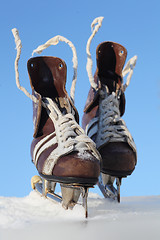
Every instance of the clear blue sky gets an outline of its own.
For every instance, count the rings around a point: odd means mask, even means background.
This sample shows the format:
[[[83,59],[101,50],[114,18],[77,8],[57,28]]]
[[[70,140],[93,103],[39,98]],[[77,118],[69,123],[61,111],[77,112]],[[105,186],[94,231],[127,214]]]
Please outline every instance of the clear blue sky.
[[[124,119],[129,129],[135,140],[138,153],[138,163],[136,169],[132,175],[123,181],[121,192],[121,196],[156,195],[160,194],[159,186],[160,158],[160,141],[159,137],[160,131],[160,46],[160,0],[145,1],[141,0],[130,1],[84,0],[86,1],[64,0],[59,1],[49,0],[31,0],[23,1],[17,0],[11,1],[6,0],[1,2],[0,13],[0,29],[1,33],[0,48],[1,58],[0,63],[0,90],[1,110],[0,121],[1,135],[0,186],[0,196],[14,196],[21,197],[27,195],[31,191],[30,180],[33,175],[38,173],[31,162],[30,151],[30,146],[33,134],[32,113],[32,103],[16,86],[15,80],[14,61],[16,56],[15,43],[11,31],[15,26],[19,31],[23,46],[22,53],[19,65],[21,83],[27,90],[31,92],[26,64],[34,49],[56,35],[62,35],[72,41],[77,49],[78,61],[78,76],[75,99],[75,104],[78,110],[81,120],[83,113],[83,109],[89,89],[89,82],[86,71],[86,53],[85,51],[86,43],[91,32],[90,25],[94,18],[104,16],[102,26],[92,42],[91,47],[91,51],[94,62],[93,69],[93,74],[95,70],[95,53],[97,45],[103,41],[112,41],[117,42],[125,46],[128,51],[128,55],[127,60],[137,54],[138,60],[130,85],[126,91],[126,96],[127,104]],[[56,56],[65,60],[68,69],[67,78],[67,89],[69,90],[73,74],[72,63],[72,52],[68,45],[61,43],[59,45],[51,47],[44,51],[42,55]],[[94,191],[99,192],[98,187]]]

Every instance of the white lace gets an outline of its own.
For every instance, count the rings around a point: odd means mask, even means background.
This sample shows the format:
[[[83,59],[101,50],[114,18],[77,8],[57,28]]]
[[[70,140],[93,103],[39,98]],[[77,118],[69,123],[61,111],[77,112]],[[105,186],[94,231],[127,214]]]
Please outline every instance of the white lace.
[[[122,72],[123,79],[127,74],[126,84],[125,82],[122,87],[124,93],[126,89],[128,86],[129,86],[131,78],[133,74],[133,71],[136,65],[137,60],[137,56],[136,55],[130,59],[125,66]]]
[[[85,157],[89,156],[87,152],[86,151],[90,150],[94,156],[98,159],[100,159],[100,156],[96,149],[96,146],[94,142],[86,135],[84,131],[78,124],[75,120],[73,115],[70,113],[63,115],[57,106],[57,105],[52,99],[48,98],[43,98],[44,105],[45,105],[49,116],[51,119],[55,127],[55,131],[58,145],[56,149],[54,150],[53,151],[46,162],[45,172],[49,171],[49,169],[53,169],[53,168],[57,161],[59,157],[67,154],[71,152],[76,151],[81,155],[85,156]]]
[[[94,19],[91,25],[92,34],[91,35],[88,40],[86,45],[87,61],[86,68],[90,83],[92,87],[96,89],[97,88],[97,84],[94,82],[94,78],[92,73],[92,69],[93,63],[90,51],[90,48],[91,42],[95,35],[98,31],[99,29],[102,25],[102,20],[103,22],[104,17],[98,17]]]
[[[101,98],[99,106],[99,127],[98,125],[99,130],[97,134],[96,144],[98,148],[104,144],[108,142],[127,142],[131,146],[134,151],[136,151],[136,147],[132,137],[128,129],[127,128],[125,123],[120,116],[119,103],[119,102],[115,93],[114,91],[112,94],[108,94],[108,88],[105,86],[103,86],[103,90],[100,90],[100,94]]]

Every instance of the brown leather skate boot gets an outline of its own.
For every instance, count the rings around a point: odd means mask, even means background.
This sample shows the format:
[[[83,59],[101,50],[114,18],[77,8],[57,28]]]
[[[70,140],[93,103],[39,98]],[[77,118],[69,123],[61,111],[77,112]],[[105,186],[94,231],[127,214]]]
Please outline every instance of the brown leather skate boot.
[[[73,184],[87,186],[93,185],[97,183],[100,172],[100,156],[96,149],[95,143],[85,134],[83,129],[78,124],[79,118],[78,113],[67,93],[65,88],[66,80],[66,65],[64,61],[56,57],[36,57],[30,59],[27,64],[32,90],[38,100],[38,104],[33,103],[33,113],[35,130],[34,133],[34,138],[31,145],[31,151],[32,159],[40,175],[46,180],[68,184]]]
[[[89,92],[86,104],[84,109],[84,113],[82,123],[83,127],[86,131],[87,135],[96,143],[97,148],[101,154],[102,160],[101,172],[108,175],[120,178],[125,177],[131,174],[135,168],[136,163],[137,159],[136,154],[136,148],[133,139],[130,134],[124,122],[121,118],[125,111],[125,96],[123,90],[122,79],[122,71],[127,55],[127,51],[124,47],[119,44],[112,42],[104,42],[99,44],[96,51],[97,69],[94,77],[94,81],[97,85],[97,89],[91,88]]]

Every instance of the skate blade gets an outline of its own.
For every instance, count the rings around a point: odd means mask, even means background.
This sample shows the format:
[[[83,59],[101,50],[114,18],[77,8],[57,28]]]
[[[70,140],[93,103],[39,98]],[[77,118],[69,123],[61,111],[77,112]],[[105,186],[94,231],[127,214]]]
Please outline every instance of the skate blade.
[[[42,196],[46,197],[46,198],[55,202],[61,203],[63,208],[67,210],[68,209],[73,209],[73,207],[77,204],[83,205],[85,212],[85,216],[87,219],[88,215],[87,199],[88,195],[88,187],[84,187],[80,185],[74,184],[61,184],[60,183],[62,196],[59,195],[55,193],[55,190],[56,184],[57,183],[48,181],[38,176],[34,176],[31,180],[32,189],[39,193]],[[81,204],[78,202],[80,195],[82,195],[83,203]]]
[[[38,176],[34,176],[33,178],[32,176],[31,183],[32,189],[39,193],[40,195],[45,197],[56,202],[61,203],[62,201],[62,197],[54,192],[55,188],[55,184],[52,191],[52,189],[48,189],[47,187],[48,187],[46,183],[44,183],[43,179]]]
[[[64,185],[61,184],[61,188],[62,198],[63,199],[62,202],[62,206],[66,209],[70,208],[71,209],[73,208],[78,201],[79,197],[81,193],[81,192],[80,188],[73,187]]]
[[[99,187],[104,197],[115,201],[120,202],[120,190],[121,182],[121,178],[118,178],[111,176],[110,175],[101,173],[99,177],[98,184]],[[116,180],[116,182],[117,188],[113,187],[115,186],[113,185]]]

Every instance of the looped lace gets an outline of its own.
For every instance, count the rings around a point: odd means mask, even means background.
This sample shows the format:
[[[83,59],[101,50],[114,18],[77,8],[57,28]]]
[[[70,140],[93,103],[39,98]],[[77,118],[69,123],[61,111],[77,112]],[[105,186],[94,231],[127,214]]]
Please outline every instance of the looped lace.
[[[98,147],[108,142],[126,142],[126,140],[135,151],[136,147],[129,131],[127,128],[125,123],[120,116],[119,103],[119,102],[115,93],[113,92],[112,94],[108,95],[108,89],[109,88],[105,87],[100,91],[101,101],[100,99],[99,112],[100,112],[99,117],[99,127],[100,131],[98,131],[97,140],[97,147]]]
[[[112,120],[115,124],[118,120],[119,121],[120,112],[119,111],[119,104],[116,98],[115,97],[115,93],[112,93],[112,94],[102,100],[101,105],[102,117],[103,125],[104,127],[110,123]]]
[[[70,93],[70,97],[74,104],[75,98],[75,88],[77,80],[77,74],[78,62],[76,49],[74,45],[71,41],[64,37],[59,35],[56,36],[50,39],[45,43],[39,46],[32,52],[32,57],[34,53],[40,54],[44,50],[49,47],[53,45],[57,45],[60,41],[64,42],[68,44],[72,50],[73,56],[72,60],[73,64],[73,68],[74,72],[71,86]]]
[[[88,150],[87,146],[86,145],[87,142],[91,142],[84,134],[77,123],[75,121],[73,116],[74,115],[70,114],[70,113],[60,117],[58,125],[59,130],[60,134],[59,137],[61,143],[61,141],[65,143],[64,147],[67,148],[71,146],[74,146],[75,150],[77,150],[78,152],[79,146],[83,147],[83,151]]]
[[[91,150],[93,154],[97,158],[99,159],[100,157],[97,151],[95,150],[96,146],[94,142],[86,135],[84,131],[78,124],[75,120],[73,115],[70,113],[63,115],[53,100],[49,98],[43,98],[43,101],[46,106],[48,114],[52,121],[55,127],[55,130],[58,143],[58,148],[59,156],[61,156],[68,153],[72,151],[76,151],[83,154],[84,155],[86,151]]]
[[[92,73],[92,69],[93,63],[90,51],[90,48],[91,42],[95,35],[98,31],[101,26],[102,26],[102,22],[104,18],[105,17],[98,17],[94,19],[91,25],[92,34],[91,35],[88,40],[86,45],[87,61],[86,68],[90,83],[93,88],[97,89],[97,85],[94,81],[94,78]]]
[[[123,79],[127,74],[126,84],[125,82],[125,85],[124,83],[122,87],[123,91],[124,92],[129,85],[130,83],[131,78],[133,74],[133,71],[136,65],[137,60],[137,56],[136,55],[130,59],[125,66],[122,72]]]

